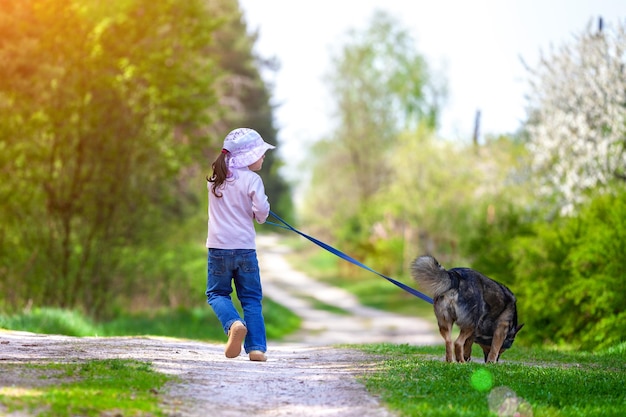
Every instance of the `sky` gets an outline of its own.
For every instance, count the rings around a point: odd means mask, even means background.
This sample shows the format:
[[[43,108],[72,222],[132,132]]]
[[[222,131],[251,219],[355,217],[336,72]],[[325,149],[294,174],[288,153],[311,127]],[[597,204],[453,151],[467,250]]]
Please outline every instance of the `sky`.
[[[275,57],[281,65],[278,71],[263,77],[273,85],[272,94],[273,102],[278,105],[275,117],[281,156],[287,164],[287,176],[297,179],[296,171],[306,162],[306,147],[333,130],[331,115],[332,101],[322,79],[331,69],[330,56],[338,51],[348,30],[365,30],[375,10],[385,10],[397,19],[413,36],[418,53],[424,56],[432,72],[447,81],[448,95],[440,122],[439,136],[449,139],[470,140],[473,134],[476,111],[481,111],[480,136],[515,132],[525,118],[525,95],[528,91],[528,72],[523,63],[535,67],[540,54],[574,41],[575,35],[583,32],[589,23],[596,25],[600,15],[608,26],[616,27],[618,22],[626,20],[626,0],[314,0],[239,0],[249,31],[258,31],[259,37],[255,50],[263,57]]]

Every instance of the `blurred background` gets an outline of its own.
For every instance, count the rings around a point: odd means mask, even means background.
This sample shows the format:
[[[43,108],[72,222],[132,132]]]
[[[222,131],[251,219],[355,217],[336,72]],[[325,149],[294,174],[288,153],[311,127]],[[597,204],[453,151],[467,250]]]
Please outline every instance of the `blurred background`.
[[[381,272],[409,283],[407,264],[420,253],[434,254],[445,267],[471,266],[509,286],[517,294],[521,320],[526,323],[520,343],[557,345],[592,350],[623,343],[626,333],[626,189],[626,6],[619,1],[444,1],[435,3],[391,1],[303,2],[235,0],[25,0],[0,2],[0,327],[84,334],[145,333],[220,339],[222,332],[205,303],[206,177],[228,130],[242,126],[254,128],[278,150],[269,153],[261,173],[274,211],[308,233],[326,241]],[[355,292],[363,303],[391,310],[432,315],[430,309],[393,286],[285,235],[285,241],[293,246],[295,262],[312,275]],[[268,332],[276,339],[297,328],[297,314],[267,299]],[[281,231],[263,225],[258,233]]]

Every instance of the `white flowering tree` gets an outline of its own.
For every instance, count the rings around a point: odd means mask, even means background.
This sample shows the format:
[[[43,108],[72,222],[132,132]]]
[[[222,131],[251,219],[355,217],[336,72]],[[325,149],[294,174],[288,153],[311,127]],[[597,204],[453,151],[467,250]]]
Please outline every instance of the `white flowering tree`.
[[[590,23],[584,32],[574,38],[574,42],[564,45],[558,50],[552,49],[548,55],[543,54],[536,69],[529,68],[531,88],[529,96],[529,120],[527,126],[529,137],[529,146],[532,156],[532,172],[540,184],[540,194],[556,196],[563,213],[571,212],[591,191],[604,191],[612,189],[617,183],[626,184],[626,28],[621,21],[615,29],[603,27],[601,19],[597,27]]]

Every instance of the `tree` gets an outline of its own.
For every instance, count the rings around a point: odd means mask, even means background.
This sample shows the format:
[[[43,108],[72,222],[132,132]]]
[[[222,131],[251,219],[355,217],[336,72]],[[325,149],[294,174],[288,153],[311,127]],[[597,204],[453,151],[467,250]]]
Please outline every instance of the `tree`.
[[[80,309],[97,317],[132,307],[134,301],[176,307],[191,303],[203,274],[189,274],[184,260],[196,257],[195,248],[206,232],[206,175],[228,129],[242,125],[256,128],[267,140],[276,144],[269,90],[259,75],[260,63],[253,54],[254,35],[248,35],[237,0],[114,0],[110,1],[0,0],[0,171],[4,179],[0,183],[0,310],[11,311],[31,304]],[[289,189],[276,172],[281,162],[270,152],[264,168],[270,170],[267,186],[274,208],[277,201],[290,211]]]
[[[203,52],[216,28],[201,1],[150,1],[146,0],[86,3],[79,1],[27,0],[0,3],[2,41],[0,45],[0,130],[0,169],[7,178],[0,186],[2,224],[0,262],[3,283],[13,283],[3,295],[5,304],[15,307],[29,300],[36,303],[65,307],[81,307],[91,313],[97,314],[109,309],[113,288],[126,285],[116,280],[122,253],[130,246],[160,240],[167,232],[165,225],[180,214],[182,203],[177,197],[176,177],[202,138],[196,134],[198,125],[209,123],[204,113],[216,103],[211,86],[214,64]]]
[[[215,39],[210,48],[210,55],[215,58],[220,72],[215,82],[220,102],[219,113],[212,128],[216,140],[208,150],[207,158],[212,158],[220,151],[223,138],[228,131],[240,126],[256,129],[267,142],[280,146],[277,142],[277,131],[274,126],[273,111],[269,87],[260,76],[263,69],[277,70],[277,63],[272,59],[266,59],[255,55],[253,47],[258,35],[247,33],[247,27],[237,1],[227,0],[210,2],[211,13],[219,16],[222,22],[215,34]],[[280,175],[279,170],[283,165],[275,152],[267,152],[263,170],[268,173],[264,178],[265,186],[273,209],[283,214],[284,218],[290,218],[292,211],[291,190],[287,183]]]
[[[326,78],[335,104],[334,114],[337,125],[331,136],[316,146],[316,166],[313,173],[310,205],[316,208],[314,215],[329,218],[342,219],[341,224],[350,225],[344,234],[356,236],[361,228],[359,217],[367,210],[376,194],[389,180],[394,144],[400,132],[422,125],[434,127],[437,121],[439,96],[436,92],[425,61],[416,49],[414,41],[406,29],[393,17],[381,11],[376,11],[365,30],[349,32],[346,41],[333,59],[333,68]]]
[[[539,190],[544,195],[555,195],[558,204],[564,212],[570,212],[591,193],[597,191],[606,191],[626,183],[626,24],[620,22],[615,30],[600,26],[596,31],[591,24],[571,42],[541,58],[537,68],[529,70],[531,78],[531,90],[529,97],[528,146],[533,156],[532,169],[541,186]]]

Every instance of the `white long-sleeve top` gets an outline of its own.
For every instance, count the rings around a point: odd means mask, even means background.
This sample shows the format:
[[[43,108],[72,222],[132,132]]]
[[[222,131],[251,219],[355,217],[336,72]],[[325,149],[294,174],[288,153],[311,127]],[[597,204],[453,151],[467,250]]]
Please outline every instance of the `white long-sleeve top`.
[[[270,206],[261,177],[246,167],[239,169],[231,169],[231,175],[218,190],[223,194],[221,198],[216,197],[211,190],[213,183],[207,182],[209,203],[208,212],[208,235],[206,243],[206,248],[233,249],[256,249],[255,237],[254,220],[261,224],[265,222],[269,214]]]

